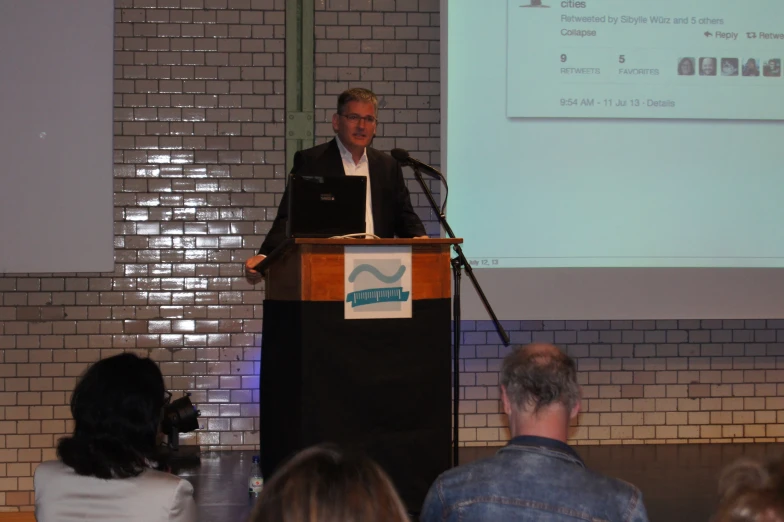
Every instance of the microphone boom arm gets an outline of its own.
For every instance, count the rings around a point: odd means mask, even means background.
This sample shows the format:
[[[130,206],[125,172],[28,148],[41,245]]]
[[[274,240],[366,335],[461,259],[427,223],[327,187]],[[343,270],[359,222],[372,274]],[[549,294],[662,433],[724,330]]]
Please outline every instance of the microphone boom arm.
[[[495,327],[505,346],[510,345],[510,338],[501,324],[475,276],[472,267],[465,257],[461,245],[457,244],[452,246],[458,258],[460,267],[464,268],[482,303],[488,314],[493,322]],[[456,238],[451,226],[447,222],[445,214],[441,212],[433,195],[423,178],[418,166],[411,165],[414,174],[431,206],[437,216],[440,223],[450,238]],[[446,185],[445,179],[442,176],[442,179]]]
[[[505,346],[510,345],[510,339],[494,312],[473,272],[472,268],[465,257],[460,244],[452,245],[457,256],[451,260],[454,280],[453,307],[453,318],[454,322],[453,335],[453,441],[453,451],[452,458],[453,466],[457,466],[459,462],[459,381],[460,370],[459,366],[461,335],[461,282],[462,268],[464,268],[473,286],[484,306]],[[445,217],[445,213],[440,210],[420,171],[421,162],[415,161],[406,162],[412,167],[416,178],[444,230],[451,239],[456,237]],[[439,175],[445,186],[447,185],[444,177],[436,170],[428,166],[433,171]],[[398,161],[403,162],[395,156]]]

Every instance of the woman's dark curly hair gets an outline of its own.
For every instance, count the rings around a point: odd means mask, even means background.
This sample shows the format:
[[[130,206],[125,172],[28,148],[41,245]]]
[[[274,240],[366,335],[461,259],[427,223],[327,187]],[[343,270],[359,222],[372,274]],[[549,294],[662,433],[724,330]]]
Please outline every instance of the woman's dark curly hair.
[[[57,453],[62,462],[74,469],[79,475],[92,476],[105,479],[137,476],[148,467],[155,453],[162,409],[165,401],[165,387],[160,369],[152,360],[129,353],[123,353],[97,362],[88,369],[78,382],[71,398],[71,412],[75,422],[73,435],[60,440],[57,449]]]

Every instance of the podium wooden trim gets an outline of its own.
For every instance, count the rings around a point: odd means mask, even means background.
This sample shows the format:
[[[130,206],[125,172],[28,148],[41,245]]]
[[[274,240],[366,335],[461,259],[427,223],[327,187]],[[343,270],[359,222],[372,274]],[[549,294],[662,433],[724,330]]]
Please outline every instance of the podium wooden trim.
[[[343,284],[345,279],[343,254],[345,246],[412,246],[412,300],[451,298],[450,245],[462,243],[462,239],[335,239],[303,238],[290,240],[287,245],[282,246],[280,257],[272,262],[265,273],[265,299],[284,301],[341,301],[345,298]]]

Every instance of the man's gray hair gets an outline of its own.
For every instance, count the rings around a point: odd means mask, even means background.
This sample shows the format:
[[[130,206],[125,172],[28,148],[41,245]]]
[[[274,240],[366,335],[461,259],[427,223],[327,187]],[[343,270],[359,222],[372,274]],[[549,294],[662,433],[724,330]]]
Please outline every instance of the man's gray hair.
[[[534,344],[515,348],[503,361],[501,372],[501,384],[505,389],[511,404],[517,409],[536,412],[550,405],[560,403],[570,411],[578,403],[580,396],[576,365],[573,359],[554,346]]]
[[[357,102],[372,103],[374,107],[374,112],[377,116],[378,110],[378,100],[376,95],[370,90],[362,88],[352,88],[341,93],[338,99],[337,112],[339,114],[344,114],[345,106],[351,102]]]

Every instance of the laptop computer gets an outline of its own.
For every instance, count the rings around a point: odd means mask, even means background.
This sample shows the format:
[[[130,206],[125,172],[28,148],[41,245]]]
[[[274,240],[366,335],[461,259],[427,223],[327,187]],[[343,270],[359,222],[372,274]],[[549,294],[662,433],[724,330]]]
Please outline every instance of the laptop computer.
[[[287,237],[295,238],[318,237],[328,237],[365,232],[365,214],[367,177],[361,176],[329,176],[325,177],[290,175],[288,189],[289,193],[287,231]]]

